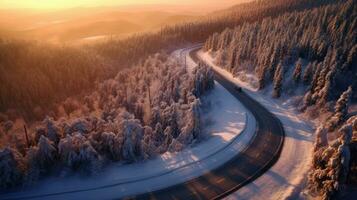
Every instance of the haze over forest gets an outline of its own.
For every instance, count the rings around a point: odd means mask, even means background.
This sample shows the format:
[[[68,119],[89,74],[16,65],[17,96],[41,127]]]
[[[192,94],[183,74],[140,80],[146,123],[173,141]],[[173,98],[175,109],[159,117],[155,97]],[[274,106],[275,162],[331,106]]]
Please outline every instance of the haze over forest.
[[[39,40],[44,41],[57,42],[91,41],[109,37],[124,38],[130,36],[131,34],[146,31],[156,31],[165,26],[172,24],[198,19],[210,12],[220,9],[223,9],[238,3],[247,1],[248,0],[234,1],[230,0],[218,1],[203,1],[199,0],[191,1],[183,1],[179,3],[154,0],[136,2],[126,1],[95,1],[0,1],[0,36],[8,38]]]

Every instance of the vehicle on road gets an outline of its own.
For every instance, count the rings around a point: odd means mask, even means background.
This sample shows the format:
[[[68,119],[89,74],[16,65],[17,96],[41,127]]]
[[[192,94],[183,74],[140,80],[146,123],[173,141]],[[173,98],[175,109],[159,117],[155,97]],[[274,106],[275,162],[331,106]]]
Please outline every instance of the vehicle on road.
[[[242,92],[242,88],[238,86],[237,87],[236,85],[234,89],[239,92]]]

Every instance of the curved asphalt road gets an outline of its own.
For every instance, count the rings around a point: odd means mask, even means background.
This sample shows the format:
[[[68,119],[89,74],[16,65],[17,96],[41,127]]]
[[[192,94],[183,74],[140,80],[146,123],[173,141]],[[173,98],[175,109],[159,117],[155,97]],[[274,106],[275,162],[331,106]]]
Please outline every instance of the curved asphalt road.
[[[201,176],[184,183],[148,193],[136,196],[129,197],[124,199],[160,199],[167,200],[180,199],[184,200],[195,199],[220,199],[230,194],[257,178],[269,169],[279,158],[284,142],[284,131],[280,121],[270,112],[256,101],[243,92],[238,92],[235,88],[235,84],[226,79],[215,71],[215,80],[221,84],[245,106],[255,116],[257,123],[256,136],[252,140],[248,147],[229,161],[220,167]],[[198,49],[190,52],[191,58],[197,63],[199,59],[196,54]],[[24,198],[44,198],[53,194],[29,197]]]
[[[254,116],[257,122],[257,131],[256,136],[247,148],[228,162],[220,167],[188,182],[184,183],[160,190],[129,198],[127,199],[162,199],[166,200],[173,199],[181,199],[185,200],[192,199],[220,199],[227,196],[255,179],[267,171],[279,158],[284,142],[284,130],[280,120],[247,94],[243,92],[238,92],[235,88],[235,84],[226,79],[215,71],[215,79],[242,103]],[[190,52],[190,57],[197,63],[198,61],[205,62],[199,59],[196,53],[200,49],[197,49]]]

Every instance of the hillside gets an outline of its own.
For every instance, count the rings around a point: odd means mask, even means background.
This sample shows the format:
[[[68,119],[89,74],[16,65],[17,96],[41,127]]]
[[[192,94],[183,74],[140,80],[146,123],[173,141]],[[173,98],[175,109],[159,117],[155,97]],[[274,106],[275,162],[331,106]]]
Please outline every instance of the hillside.
[[[73,47],[67,44],[54,45],[42,42],[3,39],[0,43],[1,55],[0,65],[2,85],[0,104],[0,112],[8,113],[14,121],[19,116],[31,122],[34,116],[44,117],[46,113],[50,112],[54,105],[68,97],[85,92],[94,87],[95,82],[111,77],[121,70],[136,64],[150,55],[162,51],[170,51],[175,47],[190,43],[204,42],[212,33],[222,31],[227,28],[242,24],[246,21],[256,21],[268,16],[284,13],[288,10],[306,8],[307,6],[315,7],[316,3],[297,2],[291,6],[279,1],[269,1],[258,5],[254,2],[235,7],[235,13],[225,17],[212,14],[198,20],[166,26],[156,32],[135,34],[125,39],[112,38],[102,42],[88,45],[86,44]],[[100,11],[89,10],[83,13],[68,11],[69,15],[56,25],[45,25],[48,26],[61,27],[61,23],[71,23],[65,21],[70,19],[79,20],[85,18],[92,19],[102,15],[107,18],[108,14]],[[13,23],[21,22],[33,24],[33,20],[40,19],[43,14],[25,13]],[[90,30],[89,33],[104,33],[106,28],[124,31],[120,28],[109,24],[118,21],[110,21],[101,32]],[[56,13],[44,13],[49,16],[49,22],[58,21],[59,19]],[[82,29],[80,31],[66,36],[70,39],[73,34],[83,37],[82,25],[74,28],[74,30]],[[144,21],[144,16],[139,15],[136,19]],[[78,61],[77,56],[87,57]],[[88,16],[88,12],[92,12],[95,17]],[[32,73],[27,73],[28,69],[32,69]],[[4,17],[2,23],[7,22]],[[14,16],[10,12],[9,17]],[[28,61],[30,55],[32,61]],[[62,58],[66,57],[66,63]],[[97,74],[93,78],[91,74]],[[132,28],[137,26],[131,24]],[[92,77],[91,80],[85,77]],[[16,91],[21,91],[20,95]],[[250,7],[247,5],[255,5]],[[75,56],[71,56],[73,52]]]
[[[0,36],[8,38],[37,40],[53,42],[70,42],[79,41],[87,37],[101,36],[122,38],[134,33],[157,30],[164,26],[195,19],[199,17],[199,13],[184,13],[160,11],[135,11],[105,8],[93,10],[91,9],[78,8],[72,9],[70,13],[66,10],[41,13],[36,14],[25,12],[20,14],[14,11],[0,10],[0,16],[3,16],[0,20],[0,28],[1,26]]]
[[[324,104],[331,100],[336,100],[342,92],[346,90],[348,86],[352,86],[355,91],[357,89],[356,64],[357,43],[356,38],[356,5],[350,3],[326,6],[303,12],[295,12],[282,15],[276,18],[267,18],[260,22],[254,23],[247,23],[233,29],[228,29],[219,34],[215,34],[206,41],[205,49],[217,54],[217,62],[235,75],[239,75],[240,71],[252,72],[258,79],[258,86],[260,90],[274,82],[274,96],[280,97],[282,93],[294,93],[300,86],[309,87],[309,93],[305,93],[306,97],[313,96],[311,100],[305,98],[307,106],[317,103]],[[281,87],[277,87],[277,75],[281,76]],[[320,92],[324,87],[326,95]]]
[[[206,92],[213,88],[213,75],[208,68],[200,67],[195,70],[192,76],[175,60],[170,58],[166,55],[157,55],[149,58],[140,66],[123,71],[114,78],[109,79],[98,85],[94,91],[86,96],[82,101],[68,99],[59,105],[53,118],[48,117],[34,126],[27,127],[26,137],[22,134],[22,130],[15,127],[2,116],[1,121],[4,129],[1,130],[0,158],[0,189],[34,183],[39,179],[51,173],[56,174],[76,172],[86,175],[94,174],[104,166],[112,161],[127,163],[148,159],[162,153],[179,151],[198,140],[201,132],[200,119],[200,97]],[[170,83],[169,88],[165,83]]]
[[[273,18],[269,17],[253,23],[246,23],[231,29],[227,29],[219,33],[215,33],[205,42],[204,49],[209,57],[213,58],[216,65],[228,72],[238,79],[249,84],[265,94],[277,99],[281,99],[283,105],[292,105],[311,119],[317,121],[319,125],[316,131],[311,166],[308,177],[308,183],[306,187],[310,196],[316,196],[323,199],[343,198],[346,184],[355,184],[356,170],[356,155],[357,121],[356,112],[357,92],[357,5],[355,0],[339,1],[329,5],[322,4],[314,9],[286,13]]]

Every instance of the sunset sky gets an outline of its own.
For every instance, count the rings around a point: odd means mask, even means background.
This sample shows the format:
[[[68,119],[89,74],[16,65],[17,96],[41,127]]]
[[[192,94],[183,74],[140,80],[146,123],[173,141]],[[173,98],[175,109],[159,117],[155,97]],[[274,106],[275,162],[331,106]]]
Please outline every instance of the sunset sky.
[[[61,9],[77,7],[85,7],[108,6],[113,6],[136,5],[151,4],[180,5],[218,5],[223,6],[221,5],[229,6],[240,2],[247,1],[245,0],[182,0],[178,1],[156,0],[142,0],[138,1],[128,0],[0,0],[0,9],[21,9],[25,8],[36,9]]]

